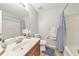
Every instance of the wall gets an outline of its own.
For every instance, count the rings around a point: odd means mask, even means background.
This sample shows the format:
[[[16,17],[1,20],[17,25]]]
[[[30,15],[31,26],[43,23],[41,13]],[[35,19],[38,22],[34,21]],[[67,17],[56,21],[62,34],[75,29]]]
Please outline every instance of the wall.
[[[79,4],[75,4],[71,3],[71,5],[70,3],[65,11],[66,21],[66,37],[65,46],[69,47],[67,48],[74,47],[79,47],[79,11],[77,10],[79,10],[78,6],[79,8]]]
[[[20,35],[20,23],[19,19],[15,16],[11,14],[8,12],[3,11],[2,14],[2,30],[3,28],[2,32],[3,38],[7,39],[8,38],[15,37]]]
[[[2,11],[0,9],[0,32],[2,35]]]
[[[58,9],[54,9],[53,8],[46,10],[42,11],[39,15],[39,33],[42,37],[44,40],[46,38],[52,28],[53,27],[57,28],[58,26],[58,22],[59,24],[60,17],[62,10],[62,8]]]
[[[66,41],[66,46],[70,47],[79,46],[79,15],[75,15],[67,17],[66,18],[66,25],[67,23],[66,28],[66,40],[65,43]]]
[[[29,10],[28,11],[27,9],[28,13],[27,19],[25,16],[26,21],[27,25],[26,23],[26,28],[29,28],[30,27],[31,32],[32,30],[32,34],[37,34],[38,32],[38,14],[31,4],[29,4],[28,7]]]

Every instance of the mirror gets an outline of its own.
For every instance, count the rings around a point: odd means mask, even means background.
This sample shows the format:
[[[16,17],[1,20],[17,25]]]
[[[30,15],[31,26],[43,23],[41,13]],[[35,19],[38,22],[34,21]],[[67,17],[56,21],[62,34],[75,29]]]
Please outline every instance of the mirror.
[[[28,11],[23,8],[19,3],[0,3],[0,10],[2,10],[2,35],[3,39],[13,38],[14,37],[22,35],[22,31],[24,28],[25,30],[27,26],[28,29],[29,25],[28,12]]]

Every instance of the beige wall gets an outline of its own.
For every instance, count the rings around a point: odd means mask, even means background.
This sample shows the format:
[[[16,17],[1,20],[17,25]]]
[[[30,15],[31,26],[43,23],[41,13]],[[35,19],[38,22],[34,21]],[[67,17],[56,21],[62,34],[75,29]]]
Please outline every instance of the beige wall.
[[[54,27],[57,29],[60,18],[60,16],[62,12],[63,8],[59,8],[61,9],[50,9],[42,11],[39,15],[39,22],[38,20],[39,28],[39,33],[41,36],[41,37],[45,39],[47,36],[48,35],[50,34],[50,30]]]
[[[75,46],[79,46],[79,15],[72,15],[74,16],[70,16],[66,17],[66,42],[65,40],[66,46],[70,47]]]

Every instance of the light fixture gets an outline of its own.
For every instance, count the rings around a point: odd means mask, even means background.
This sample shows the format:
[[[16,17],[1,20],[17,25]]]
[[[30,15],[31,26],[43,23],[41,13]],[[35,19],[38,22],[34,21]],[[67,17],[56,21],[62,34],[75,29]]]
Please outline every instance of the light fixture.
[[[29,7],[27,3],[20,3],[18,4],[26,10],[29,11]]]
[[[26,3],[19,3],[21,6],[26,7],[29,5]]]

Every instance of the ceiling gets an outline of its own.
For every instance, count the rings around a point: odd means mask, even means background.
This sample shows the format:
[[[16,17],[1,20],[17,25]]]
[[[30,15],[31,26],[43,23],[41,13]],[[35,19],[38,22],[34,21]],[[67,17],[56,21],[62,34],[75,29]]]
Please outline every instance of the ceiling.
[[[28,11],[25,9],[23,8],[25,7],[20,6],[19,3],[0,3],[0,9],[4,11],[6,11],[13,14],[14,15],[20,17],[20,18],[28,15]],[[67,3],[31,3],[32,7],[34,7],[37,12],[40,13],[42,12],[40,11],[51,10],[52,9],[53,10],[57,9],[58,11],[60,9],[61,10],[65,7]],[[78,13],[79,15],[79,10],[78,6],[79,8],[79,3],[70,3],[66,9],[65,12],[65,14],[69,15],[72,14],[77,14]]]
[[[23,8],[25,7],[23,7],[18,3],[0,3],[0,9],[8,12],[16,16],[20,17],[20,18],[28,15],[28,13],[26,9]],[[33,6],[31,7],[34,7],[37,12],[40,13],[42,11],[48,10],[49,8],[49,10],[52,9],[57,9],[57,11],[60,7],[61,11],[63,7],[64,8],[66,4],[67,3],[29,3]],[[27,4],[27,3],[26,2],[26,4]]]
[[[33,5],[34,7],[37,11],[38,12],[49,9],[55,9],[64,8],[66,4],[67,3],[32,3],[32,7]]]
[[[32,3],[32,6],[36,9],[38,13],[41,13],[41,11],[50,10],[52,9],[54,11],[55,9],[58,13],[60,9],[62,12],[64,8],[67,4],[68,3]],[[68,16],[66,15],[70,16],[68,15],[74,15],[79,14],[79,3],[69,3],[66,9],[65,10],[65,15]]]
[[[19,17],[27,16],[28,12],[27,14],[27,10],[26,10],[21,6],[18,5],[20,4],[12,3],[0,3],[0,9],[4,11],[6,11],[18,17]]]

